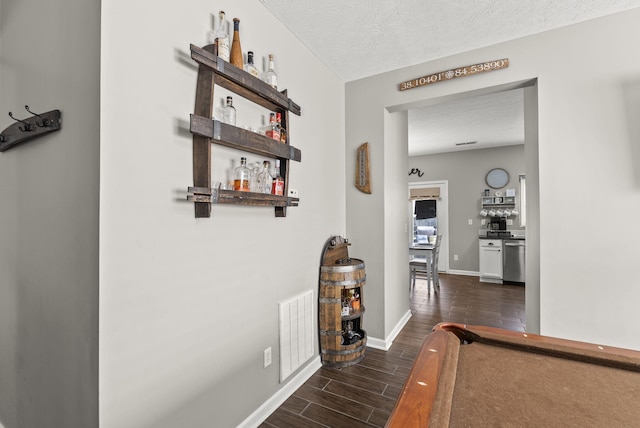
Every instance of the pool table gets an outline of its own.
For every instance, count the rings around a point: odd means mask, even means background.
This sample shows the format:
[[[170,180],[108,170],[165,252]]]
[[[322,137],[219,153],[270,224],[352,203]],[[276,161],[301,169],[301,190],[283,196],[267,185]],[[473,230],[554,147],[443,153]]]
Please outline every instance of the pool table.
[[[640,352],[488,327],[469,326],[452,323],[440,323],[425,339],[386,426],[390,428],[437,427],[616,427],[640,426]]]

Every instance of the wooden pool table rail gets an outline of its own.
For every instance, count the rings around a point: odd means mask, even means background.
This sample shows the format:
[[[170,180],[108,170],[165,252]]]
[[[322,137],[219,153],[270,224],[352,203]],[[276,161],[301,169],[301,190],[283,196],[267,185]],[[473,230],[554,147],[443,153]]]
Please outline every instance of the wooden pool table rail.
[[[501,329],[481,326],[470,326],[454,323],[439,323],[425,339],[386,426],[388,428],[429,427],[430,419],[439,421],[438,426],[447,426],[448,416],[451,411],[451,397],[455,382],[455,375],[459,348],[467,343],[479,342],[507,348],[612,367],[640,372],[640,352],[631,350]]]

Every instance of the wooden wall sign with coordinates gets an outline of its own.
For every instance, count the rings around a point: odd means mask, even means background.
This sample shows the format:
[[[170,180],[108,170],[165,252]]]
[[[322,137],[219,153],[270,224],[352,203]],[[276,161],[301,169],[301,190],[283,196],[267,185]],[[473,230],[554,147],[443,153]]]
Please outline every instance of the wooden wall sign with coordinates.
[[[399,84],[399,90],[402,91],[415,88],[456,78],[470,76],[475,74],[507,68],[509,65],[509,61],[506,57],[505,59],[495,60],[491,61],[443,71],[407,81]]]
[[[370,175],[369,156],[368,143],[364,143],[358,147],[357,151],[356,164],[355,185],[357,189],[367,194],[371,194]]]

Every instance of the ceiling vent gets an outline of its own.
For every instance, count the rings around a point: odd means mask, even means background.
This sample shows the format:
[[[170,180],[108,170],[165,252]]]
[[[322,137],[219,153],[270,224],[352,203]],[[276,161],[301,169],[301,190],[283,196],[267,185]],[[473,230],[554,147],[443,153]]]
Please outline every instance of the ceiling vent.
[[[458,146],[461,146],[477,144],[477,141],[470,141],[468,142],[457,143],[454,145]]]

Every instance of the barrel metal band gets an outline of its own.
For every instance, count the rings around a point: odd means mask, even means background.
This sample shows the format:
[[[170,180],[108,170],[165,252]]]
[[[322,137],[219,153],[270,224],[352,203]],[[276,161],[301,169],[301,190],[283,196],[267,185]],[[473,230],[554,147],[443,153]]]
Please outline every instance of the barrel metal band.
[[[322,297],[319,299],[320,303],[330,303],[332,304],[341,303],[341,299],[339,298],[332,298],[326,297]]]
[[[321,280],[322,285],[328,285],[347,286],[361,284],[366,282],[366,275],[365,277],[355,280],[329,281],[331,280]]]
[[[323,336],[340,336],[342,335],[342,331],[328,330],[320,330],[320,335]]]
[[[363,352],[365,347],[363,343],[355,349],[353,350],[336,351],[328,350],[322,350],[321,353],[327,355],[349,355],[351,354]],[[347,345],[345,346],[349,346],[351,345]]]
[[[321,272],[339,272],[341,273],[364,269],[364,261],[356,265],[325,265],[321,266]],[[356,260],[355,258],[351,260]]]

